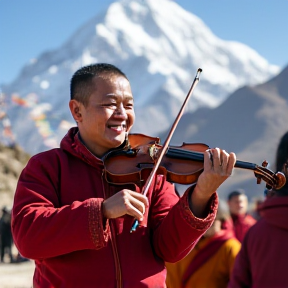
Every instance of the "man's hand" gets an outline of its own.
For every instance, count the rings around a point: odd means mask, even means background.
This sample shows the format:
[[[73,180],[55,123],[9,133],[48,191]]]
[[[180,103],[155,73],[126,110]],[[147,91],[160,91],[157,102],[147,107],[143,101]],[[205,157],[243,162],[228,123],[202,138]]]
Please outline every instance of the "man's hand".
[[[225,150],[221,150],[218,148],[213,148],[215,149],[210,149],[204,152],[204,169],[199,177],[195,188],[192,194],[190,203],[190,207],[193,213],[197,217],[204,217],[204,213],[207,203],[211,196],[228,177],[231,176],[236,161],[236,157],[234,153],[228,154]]]
[[[108,219],[113,218],[117,218],[122,216],[126,214],[131,215],[139,221],[143,221],[143,216],[145,212],[146,207],[148,207],[148,201],[147,197],[141,194],[127,189],[123,189],[111,197],[103,201],[102,208],[104,217]]]

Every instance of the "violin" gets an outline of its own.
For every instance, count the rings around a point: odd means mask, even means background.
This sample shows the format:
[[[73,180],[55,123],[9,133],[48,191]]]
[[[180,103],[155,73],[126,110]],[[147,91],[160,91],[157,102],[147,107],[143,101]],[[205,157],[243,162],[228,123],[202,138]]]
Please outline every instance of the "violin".
[[[192,184],[196,182],[204,167],[204,156],[203,152],[210,148],[206,145],[201,143],[191,144],[183,143],[182,146],[169,146],[170,141],[182,115],[195,87],[199,81],[199,76],[203,69],[199,68],[193,82],[163,145],[160,145],[160,138],[148,136],[141,134],[129,134],[126,140],[120,148],[107,153],[103,159],[105,169],[104,176],[108,182],[113,184],[136,183],[141,186],[144,183],[142,194],[146,196],[153,179],[157,172],[165,175],[168,181],[181,184]],[[275,173],[267,169],[268,162],[264,161],[262,166],[242,161],[236,161],[235,167],[253,170],[259,184],[262,179],[266,182],[268,189],[274,188],[279,189],[284,186],[286,182],[286,178],[284,174],[280,172]],[[138,219],[134,219],[130,232],[134,232],[139,225]]]
[[[160,143],[160,138],[148,136],[143,134],[129,134],[125,149],[121,149],[109,152],[104,159],[105,170],[104,174],[106,181],[112,184],[120,185],[134,183],[140,186],[147,180],[147,176],[152,170],[159,156],[160,152],[163,147]],[[167,180],[170,182],[186,185],[196,183],[198,178],[202,172],[204,167],[204,156],[203,152],[210,148],[208,145],[201,143],[184,143],[180,146],[169,146],[161,161],[156,173],[165,175]],[[269,162],[263,161],[262,166],[248,162],[237,160],[234,167],[238,168],[252,170],[257,180],[257,184],[260,184],[262,179],[266,184],[267,189],[279,189],[285,185],[286,179],[285,175],[280,172],[275,173],[267,168]]]

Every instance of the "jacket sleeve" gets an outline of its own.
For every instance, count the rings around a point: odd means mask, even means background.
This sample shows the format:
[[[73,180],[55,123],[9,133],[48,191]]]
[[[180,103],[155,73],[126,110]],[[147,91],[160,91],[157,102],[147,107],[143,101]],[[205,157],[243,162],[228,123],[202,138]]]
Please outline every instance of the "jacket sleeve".
[[[85,249],[99,249],[105,246],[107,242],[109,231],[108,223],[102,217],[101,205],[104,199],[98,198],[91,198],[84,201],[75,201],[70,205],[61,206],[57,189],[58,170],[56,161],[50,159],[54,168],[47,170],[38,157],[32,157],[22,172],[19,179],[15,194],[12,212],[12,231],[15,244],[20,253],[25,257],[32,259],[39,259],[57,256],[75,251]]]
[[[153,199],[152,211],[151,216],[151,221],[154,233],[153,236],[153,243],[155,251],[164,261],[173,263],[180,260],[187,255],[207,229],[211,226],[215,218],[218,206],[218,198],[216,193],[213,194],[207,205],[206,217],[203,220],[194,216],[189,207],[189,198],[195,186],[188,189],[180,199],[179,199],[175,193],[174,186],[163,179],[162,186],[158,186],[157,190]]]
[[[250,267],[249,254],[247,250],[247,241],[249,236],[249,232],[248,232],[245,237],[243,242],[242,243],[240,251],[237,256],[234,265],[232,272],[231,278],[228,287],[231,288],[235,288],[240,287],[238,288],[252,287],[252,279],[250,271]]]

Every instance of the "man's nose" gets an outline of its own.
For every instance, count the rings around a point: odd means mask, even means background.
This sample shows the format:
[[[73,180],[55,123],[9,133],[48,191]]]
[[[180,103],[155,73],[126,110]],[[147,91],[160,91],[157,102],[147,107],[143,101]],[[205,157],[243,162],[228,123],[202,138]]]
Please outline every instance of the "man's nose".
[[[125,119],[127,118],[127,114],[125,109],[123,105],[119,105],[115,111],[115,115],[121,117],[125,118]]]

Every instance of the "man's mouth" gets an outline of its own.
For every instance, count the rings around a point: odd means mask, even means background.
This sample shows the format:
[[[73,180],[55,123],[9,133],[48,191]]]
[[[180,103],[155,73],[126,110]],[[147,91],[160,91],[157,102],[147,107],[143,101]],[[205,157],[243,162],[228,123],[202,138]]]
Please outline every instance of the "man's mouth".
[[[122,124],[120,125],[108,125],[108,129],[109,128],[118,132],[126,131],[126,124]]]

